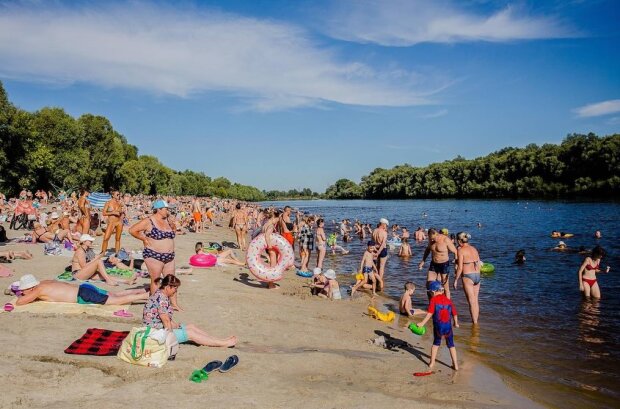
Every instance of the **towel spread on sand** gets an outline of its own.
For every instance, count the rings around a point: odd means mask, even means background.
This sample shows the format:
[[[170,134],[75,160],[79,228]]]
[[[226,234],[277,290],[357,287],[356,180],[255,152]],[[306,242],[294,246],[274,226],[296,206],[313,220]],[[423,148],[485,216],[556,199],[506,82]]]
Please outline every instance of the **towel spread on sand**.
[[[134,270],[129,270],[121,269],[114,267],[112,268],[106,268],[106,273],[113,276],[122,278],[127,279],[131,279],[134,274]],[[57,277],[57,280],[64,281],[73,281],[75,280],[72,275],[71,271],[65,271]]]
[[[44,314],[83,314],[106,317],[114,317],[114,312],[123,306],[113,305],[83,304],[72,303],[38,301],[21,306],[16,305],[17,297],[10,302],[16,307],[11,313],[26,312]],[[0,313],[8,313],[1,309]]]
[[[106,356],[116,355],[121,346],[122,343],[129,333],[128,331],[113,331],[95,328],[89,328],[83,336],[72,343],[64,352],[67,354]]]

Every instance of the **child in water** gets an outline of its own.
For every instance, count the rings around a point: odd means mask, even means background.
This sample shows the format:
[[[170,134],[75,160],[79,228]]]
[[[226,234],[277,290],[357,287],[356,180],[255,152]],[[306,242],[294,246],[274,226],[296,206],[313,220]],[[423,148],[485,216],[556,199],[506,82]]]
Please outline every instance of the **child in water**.
[[[420,315],[426,313],[420,309],[414,309],[412,303],[412,297],[415,291],[415,285],[413,282],[407,281],[404,287],[404,292],[400,299],[399,306],[399,310],[402,315],[406,315],[410,318],[416,315]]]
[[[438,351],[442,338],[445,338],[447,346],[449,350],[454,370],[458,370],[457,354],[456,349],[454,344],[451,317],[453,317],[455,327],[459,328],[457,312],[450,299],[445,296],[443,287],[439,281],[432,281],[429,287],[429,291],[433,294],[432,295],[427,315],[424,319],[418,326],[424,326],[432,317],[433,321],[433,333],[434,337],[428,370],[430,375],[434,367]]]
[[[369,279],[372,283],[372,297],[376,296],[376,279],[378,276],[378,272],[374,261],[374,257],[376,252],[376,243],[372,240],[367,243],[367,248],[362,258],[360,266],[360,270],[356,276],[356,282],[351,291],[351,299],[353,299],[354,293],[361,287],[366,288]]]
[[[349,251],[338,245],[337,242],[338,233],[336,232],[331,234],[330,235],[327,240],[327,244],[332,250],[332,254],[334,255],[336,254],[336,250],[340,250],[343,255],[345,255],[349,253]]]

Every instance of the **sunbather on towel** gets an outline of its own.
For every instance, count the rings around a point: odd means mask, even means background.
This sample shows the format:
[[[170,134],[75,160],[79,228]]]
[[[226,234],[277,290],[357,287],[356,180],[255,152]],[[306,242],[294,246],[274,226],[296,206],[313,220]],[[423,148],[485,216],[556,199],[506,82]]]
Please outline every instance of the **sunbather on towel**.
[[[119,283],[132,284],[137,280],[137,273],[129,280],[109,276],[106,272],[104,263],[102,259],[103,254],[95,255],[92,246],[94,238],[87,234],[82,234],[80,238],[80,245],[74,254],[72,261],[72,274],[75,279],[86,280],[93,278],[100,278],[104,280],[110,285],[118,285]]]
[[[89,283],[83,283],[79,287],[71,284],[50,280],[44,280],[40,282],[31,274],[22,276],[19,282],[19,289],[23,295],[18,298],[16,302],[18,306],[25,305],[38,300],[42,301],[86,304],[119,305],[130,304],[137,301],[144,301],[148,299],[149,295],[145,290],[141,289],[127,290],[115,292],[108,292],[97,287]]]

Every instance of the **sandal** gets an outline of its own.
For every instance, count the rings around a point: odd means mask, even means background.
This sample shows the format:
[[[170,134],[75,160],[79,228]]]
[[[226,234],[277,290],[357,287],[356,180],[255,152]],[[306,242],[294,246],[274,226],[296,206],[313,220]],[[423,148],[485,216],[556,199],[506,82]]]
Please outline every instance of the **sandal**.
[[[239,359],[237,355],[233,355],[229,357],[228,357],[224,364],[219,368],[220,373],[225,373],[229,371],[237,365],[239,361]]]

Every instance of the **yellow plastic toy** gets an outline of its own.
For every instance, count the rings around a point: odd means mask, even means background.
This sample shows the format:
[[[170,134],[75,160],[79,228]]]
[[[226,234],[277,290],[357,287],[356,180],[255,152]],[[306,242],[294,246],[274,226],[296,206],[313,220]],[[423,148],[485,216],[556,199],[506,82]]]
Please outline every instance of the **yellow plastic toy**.
[[[378,320],[385,322],[390,322],[394,320],[395,316],[394,312],[393,311],[389,311],[384,313],[379,311],[375,308],[371,306],[368,306],[368,312],[370,316]]]
[[[364,279],[364,275],[362,273],[358,273],[355,275],[355,279],[359,281],[359,280],[363,280]]]

